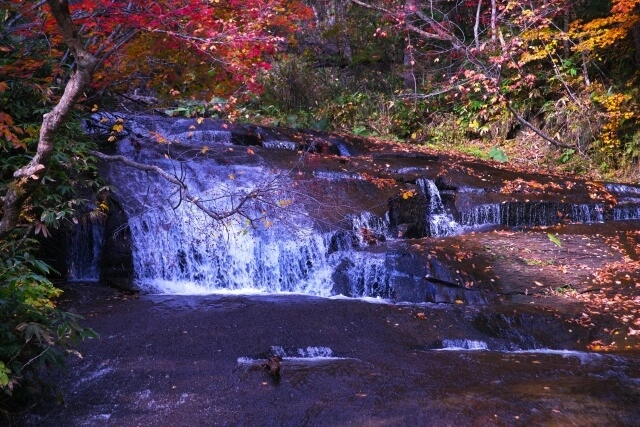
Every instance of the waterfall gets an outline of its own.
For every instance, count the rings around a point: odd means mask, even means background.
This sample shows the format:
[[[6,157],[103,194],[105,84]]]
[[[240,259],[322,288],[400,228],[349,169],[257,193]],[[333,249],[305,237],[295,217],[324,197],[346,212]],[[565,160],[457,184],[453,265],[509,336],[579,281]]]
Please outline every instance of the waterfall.
[[[463,226],[472,228],[490,225],[529,226],[543,226],[554,225],[564,220],[574,223],[591,223],[604,221],[603,215],[604,207],[600,204],[571,204],[548,202],[507,202],[503,203],[481,204],[462,212],[460,216],[460,221]]]
[[[384,241],[390,238],[391,236],[389,232],[389,221],[387,217],[383,218],[366,211],[359,214],[346,215],[348,220],[353,234],[358,242],[359,246],[364,247],[373,244],[378,241]]]
[[[635,220],[640,219],[640,208],[636,207],[620,207],[613,210],[613,214],[614,220]]]
[[[631,201],[614,209],[583,197],[584,204],[539,200],[518,200],[519,196],[506,198],[490,189],[468,187],[441,193],[434,181],[425,177],[428,166],[397,166],[394,173],[407,173],[411,177],[394,178],[394,187],[385,187],[352,158],[346,143],[331,142],[331,156],[308,154],[301,157],[297,150],[311,144],[302,138],[287,139],[286,133],[254,128],[232,131],[222,122],[142,117],[131,122],[131,133],[137,140],[125,138],[118,143],[117,152],[140,163],[156,166],[184,181],[195,198],[213,212],[233,211],[246,194],[266,187],[265,196],[252,199],[244,206],[246,217],[235,215],[217,222],[192,203],[180,197],[180,189],[153,174],[117,163],[108,164],[108,180],[115,186],[114,197],[128,221],[136,285],[149,292],[186,294],[221,292],[252,293],[301,293],[320,296],[343,295],[354,297],[398,298],[404,301],[457,301],[459,288],[442,286],[436,280],[425,285],[425,276],[457,284],[455,275],[424,266],[423,254],[416,255],[429,242],[408,242],[400,238],[445,237],[491,225],[536,226],[572,222],[591,223],[611,219],[640,219],[640,209]],[[98,280],[97,255],[101,242],[101,232],[91,224],[80,231],[87,241],[77,237],[69,275],[76,280]],[[640,194],[638,187],[608,186],[610,191],[624,192],[630,200]],[[408,198],[398,197],[398,188],[411,194]],[[464,299],[471,301],[478,293],[470,292]],[[258,149],[238,144],[262,144]],[[414,181],[417,187],[397,185]],[[386,205],[390,210],[385,214],[381,212]]]
[[[236,221],[230,221],[222,226],[215,223],[196,207],[185,204],[175,211],[154,209],[134,219],[129,223],[134,241],[134,264],[139,286],[154,291],[164,293],[206,293],[224,291],[273,293],[292,292],[323,296],[329,296],[331,291],[330,275],[331,271],[326,259],[327,245],[323,236],[313,232],[309,225],[299,224],[287,231],[284,225],[254,228]]]
[[[93,282],[98,281],[100,277],[99,270],[99,264],[103,243],[104,225],[98,221],[82,221],[74,225],[69,244],[68,265],[68,274],[67,276],[69,281],[86,281]]]
[[[386,262],[384,253],[378,254],[374,254],[366,252],[350,251],[342,254],[349,261],[343,264],[346,268],[342,269],[341,273],[349,285],[349,289],[345,289],[343,293],[353,297],[367,296],[369,297],[392,298],[392,290],[390,286],[390,272]]]
[[[419,179],[415,182],[423,194],[428,197],[429,203],[427,215],[427,222],[429,226],[429,235],[438,237],[454,235],[462,233],[463,229],[455,220],[451,214],[447,213],[443,204],[439,190],[432,180],[424,179]]]

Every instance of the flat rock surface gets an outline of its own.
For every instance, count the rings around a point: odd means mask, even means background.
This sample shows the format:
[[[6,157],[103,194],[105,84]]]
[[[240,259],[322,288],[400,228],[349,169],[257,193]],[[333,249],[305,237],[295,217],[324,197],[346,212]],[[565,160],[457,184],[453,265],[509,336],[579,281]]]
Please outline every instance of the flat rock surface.
[[[102,338],[82,344],[83,359],[70,360],[67,373],[58,377],[65,404],[43,402],[22,418],[21,424],[34,426],[133,425],[480,425],[633,425],[640,415],[640,354],[634,351],[604,353],[533,350],[526,352],[506,351],[511,342],[533,342],[541,329],[558,337],[555,349],[568,348],[570,342],[587,338],[587,329],[559,318],[538,304],[501,305],[499,309],[452,304],[403,305],[347,299],[326,299],[297,296],[197,296],[125,295],[111,289],[89,285],[72,285],[66,293],[68,307],[81,313]],[[283,354],[280,381],[275,381],[261,366],[272,352]],[[486,350],[437,350],[449,346],[471,347],[486,344]]]

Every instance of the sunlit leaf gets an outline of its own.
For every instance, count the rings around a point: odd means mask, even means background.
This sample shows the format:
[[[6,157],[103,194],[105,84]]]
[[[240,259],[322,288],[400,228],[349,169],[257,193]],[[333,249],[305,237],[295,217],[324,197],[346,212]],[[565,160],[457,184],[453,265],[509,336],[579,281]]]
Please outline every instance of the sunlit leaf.
[[[558,237],[551,233],[547,233],[549,240],[557,246],[560,247],[562,247],[562,243],[560,239]]]

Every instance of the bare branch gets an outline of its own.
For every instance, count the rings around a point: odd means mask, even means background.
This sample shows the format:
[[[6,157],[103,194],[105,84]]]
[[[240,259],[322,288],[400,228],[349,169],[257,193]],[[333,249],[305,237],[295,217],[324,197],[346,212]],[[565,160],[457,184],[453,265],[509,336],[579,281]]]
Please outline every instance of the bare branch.
[[[216,221],[220,221],[233,216],[237,214],[251,220],[245,211],[245,205],[251,200],[258,200],[262,194],[269,190],[263,189],[257,189],[243,194],[240,200],[236,206],[230,210],[221,212],[213,210],[206,206],[200,198],[191,194],[187,185],[184,180],[179,178],[175,175],[170,174],[158,166],[136,162],[122,155],[109,155],[96,151],[92,151],[88,152],[102,161],[119,162],[136,169],[143,171],[152,172],[157,174],[168,182],[177,186],[180,194],[181,199],[192,203],[201,210],[208,216]]]
[[[553,138],[537,127],[529,122],[523,117],[507,102],[506,105],[507,108],[514,116],[520,123],[531,130],[539,136],[553,145],[560,148],[574,148],[574,146],[562,143]]]

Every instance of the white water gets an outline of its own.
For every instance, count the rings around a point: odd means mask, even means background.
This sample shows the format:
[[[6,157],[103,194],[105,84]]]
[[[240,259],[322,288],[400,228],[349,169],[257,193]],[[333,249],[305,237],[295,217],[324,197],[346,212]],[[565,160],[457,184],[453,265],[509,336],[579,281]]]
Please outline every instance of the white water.
[[[437,351],[493,351],[508,354],[523,354],[546,355],[557,355],[566,358],[572,357],[579,359],[582,364],[588,363],[600,360],[605,357],[617,358],[619,356],[613,355],[607,355],[599,353],[570,350],[561,350],[544,348],[523,350],[492,350],[487,343],[479,340],[461,339],[442,339],[442,348],[434,349]]]
[[[302,348],[296,348],[287,350],[280,346],[272,346],[270,355],[279,356],[286,361],[318,362],[340,360],[348,360],[349,358],[336,356],[331,348],[323,346],[310,346]],[[265,361],[265,359],[259,359],[248,357],[239,357],[236,362],[241,365],[254,365]]]
[[[154,208],[148,209],[137,215],[130,214],[130,227],[133,240],[134,265],[138,286],[148,291],[165,294],[208,294],[212,293],[257,294],[292,293],[328,297],[334,294],[333,274],[337,266],[346,259],[350,264],[341,270],[348,279],[350,297],[393,298],[385,252],[362,252],[357,249],[391,240],[388,218],[381,218],[368,212],[347,216],[346,238],[341,241],[337,252],[330,253],[332,233],[322,234],[315,229],[312,222],[298,205],[286,221],[275,221],[269,226],[250,224],[234,218],[222,224],[214,222],[195,206],[183,202],[176,210]],[[257,185],[255,175],[264,175],[252,170],[236,168],[235,190],[223,178],[225,173],[198,172],[209,177],[208,188],[199,183],[202,194],[215,201],[209,202],[210,207],[221,210],[229,209],[231,191],[249,191]],[[440,236],[459,234],[471,226],[460,226],[446,210],[434,181],[418,180],[419,188],[429,199],[427,217],[431,235]],[[484,205],[477,208],[474,215],[461,217],[474,225],[497,222],[502,214],[500,205]],[[577,211],[592,215],[590,207],[576,207]]]
[[[519,203],[506,203],[482,204],[461,213],[461,224],[466,227],[476,228],[486,225],[537,226],[553,225],[564,220],[568,220],[573,223],[596,223],[604,221],[603,214],[604,207],[600,204],[574,204],[551,206],[541,203]],[[559,210],[564,210],[563,216],[558,216]]]
[[[462,339],[445,339],[441,341],[443,346],[440,350],[450,351],[471,350],[488,350],[488,346],[486,342],[476,340]]]
[[[426,179],[417,179],[416,183],[420,190],[428,197],[429,203],[428,213],[426,213],[429,226],[429,235],[439,237],[461,234],[464,230],[455,220],[451,214],[447,213],[443,204],[440,193],[434,182]]]
[[[640,208],[634,207],[629,207],[625,208],[614,208],[614,220],[631,220],[640,219]]]
[[[331,269],[327,262],[325,240],[321,235],[302,225],[288,229],[283,225],[275,225],[269,228],[255,228],[232,220],[223,227],[215,223],[197,208],[184,203],[176,212],[154,210],[130,221],[131,232],[134,237],[134,265],[139,285],[162,293],[193,294],[211,293],[216,291],[246,293],[274,293],[291,292],[328,297],[331,292]]]

